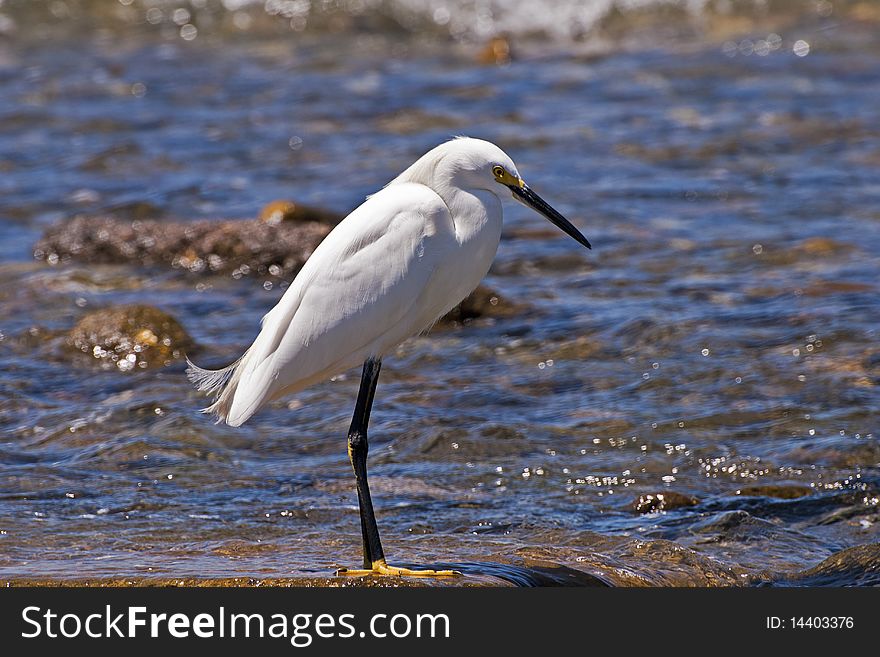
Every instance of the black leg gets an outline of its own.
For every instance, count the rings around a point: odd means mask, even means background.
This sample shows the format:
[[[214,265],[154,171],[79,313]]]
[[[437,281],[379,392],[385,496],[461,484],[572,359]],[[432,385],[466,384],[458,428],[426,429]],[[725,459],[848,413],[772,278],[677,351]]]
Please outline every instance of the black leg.
[[[348,453],[355,475],[359,502],[364,554],[364,569],[372,569],[384,561],[384,555],[371,499],[367,477],[367,457],[369,448],[367,430],[372,406],[381,366],[381,360],[370,358],[364,364],[362,376],[356,405],[348,435]]]
[[[425,577],[433,576],[446,577],[460,574],[450,570],[414,570],[389,566],[386,562],[373,509],[367,478],[367,463],[368,445],[367,428],[381,366],[381,360],[377,358],[370,358],[364,364],[362,376],[356,405],[348,435],[348,453],[356,478],[363,541],[364,563],[364,570],[340,569],[339,574],[359,576],[368,575],[412,576]]]

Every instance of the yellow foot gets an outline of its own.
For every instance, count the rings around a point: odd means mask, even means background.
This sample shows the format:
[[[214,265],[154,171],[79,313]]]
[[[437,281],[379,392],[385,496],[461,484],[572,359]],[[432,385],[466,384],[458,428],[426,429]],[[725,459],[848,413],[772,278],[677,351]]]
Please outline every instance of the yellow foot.
[[[381,576],[434,577],[448,577],[461,575],[460,571],[448,570],[434,570],[430,569],[420,570],[415,570],[390,566],[383,560],[374,563],[372,569],[349,569],[343,568],[336,571],[336,575],[357,576],[377,575]]]

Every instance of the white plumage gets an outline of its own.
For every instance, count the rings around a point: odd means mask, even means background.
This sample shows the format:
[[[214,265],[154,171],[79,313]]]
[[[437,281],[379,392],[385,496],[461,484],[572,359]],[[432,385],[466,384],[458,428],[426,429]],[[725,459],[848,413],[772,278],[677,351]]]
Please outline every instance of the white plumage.
[[[260,333],[241,359],[221,371],[202,370],[191,363],[187,374],[199,390],[215,394],[217,400],[205,410],[232,426],[240,426],[269,401],[300,390],[363,363],[369,357],[381,357],[408,338],[427,329],[471,292],[487,273],[496,252],[501,233],[502,209],[497,193],[503,191],[491,173],[492,166],[502,166],[513,178],[520,179],[514,164],[496,145],[481,140],[461,138],[437,146],[345,218],[319,245],[276,306],[263,319]]]

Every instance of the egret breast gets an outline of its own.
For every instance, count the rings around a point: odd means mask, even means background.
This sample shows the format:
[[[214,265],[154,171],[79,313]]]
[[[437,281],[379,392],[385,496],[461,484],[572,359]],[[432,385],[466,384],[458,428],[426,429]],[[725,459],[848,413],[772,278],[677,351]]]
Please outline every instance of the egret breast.
[[[502,225],[502,208],[497,195],[485,190],[470,191],[450,207],[455,233],[454,247],[440,258],[420,300],[415,333],[425,330],[453,308],[475,289],[488,272],[494,259],[500,240]]]

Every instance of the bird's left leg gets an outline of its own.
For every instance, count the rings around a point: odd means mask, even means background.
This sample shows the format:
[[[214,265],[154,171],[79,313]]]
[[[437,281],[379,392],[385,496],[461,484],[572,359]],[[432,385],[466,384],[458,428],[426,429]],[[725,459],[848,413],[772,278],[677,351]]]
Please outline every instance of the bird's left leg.
[[[355,474],[359,504],[364,554],[364,569],[360,570],[341,569],[336,573],[353,576],[366,575],[429,576],[448,576],[459,574],[454,571],[414,570],[389,566],[386,562],[375,517],[368,484],[366,463],[369,445],[368,444],[367,429],[381,365],[380,359],[370,358],[365,362],[357,401],[348,436],[348,453]]]

